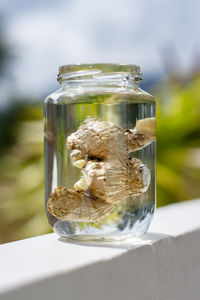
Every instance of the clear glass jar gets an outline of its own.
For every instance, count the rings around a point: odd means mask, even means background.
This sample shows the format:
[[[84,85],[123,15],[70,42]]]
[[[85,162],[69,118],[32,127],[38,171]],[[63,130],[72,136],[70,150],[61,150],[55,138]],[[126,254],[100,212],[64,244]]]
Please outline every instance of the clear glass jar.
[[[67,65],[59,68],[58,81],[61,87],[45,99],[44,109],[45,121],[44,153],[45,159],[45,204],[49,223],[60,237],[64,238],[81,240],[122,239],[143,234],[149,227],[155,208],[155,121],[156,106],[154,97],[139,88],[141,78],[140,67],[133,65],[101,64],[85,65]]]

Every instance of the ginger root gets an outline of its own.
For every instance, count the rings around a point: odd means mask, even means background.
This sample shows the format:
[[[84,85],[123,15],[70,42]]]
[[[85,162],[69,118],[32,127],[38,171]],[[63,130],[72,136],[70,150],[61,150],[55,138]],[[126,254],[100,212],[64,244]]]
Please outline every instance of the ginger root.
[[[67,148],[72,150],[71,157],[74,166],[82,170],[82,176],[80,180],[75,183],[72,189],[61,186],[55,189],[53,193],[51,194],[47,204],[48,211],[58,219],[70,221],[99,222],[115,209],[119,202],[129,196],[134,196],[142,194],[148,189],[150,182],[150,170],[138,159],[129,157],[128,154],[143,148],[152,142],[156,136],[155,118],[148,118],[137,121],[135,128],[133,129],[124,130],[120,127],[110,122],[91,117],[87,117],[76,132],[72,133],[67,139]]]

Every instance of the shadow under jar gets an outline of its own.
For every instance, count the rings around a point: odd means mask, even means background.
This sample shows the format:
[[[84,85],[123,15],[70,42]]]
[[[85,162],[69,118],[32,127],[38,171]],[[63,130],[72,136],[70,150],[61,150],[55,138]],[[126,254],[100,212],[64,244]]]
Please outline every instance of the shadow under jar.
[[[45,121],[44,144],[45,168],[45,204],[49,223],[60,237],[69,239],[84,240],[110,240],[124,239],[128,237],[136,237],[146,232],[149,227],[155,208],[155,145],[156,131],[155,118],[156,106],[154,97],[139,88],[139,83],[141,79],[140,68],[134,65],[102,64],[69,65],[60,66],[58,80],[60,88],[45,99],[44,108]]]

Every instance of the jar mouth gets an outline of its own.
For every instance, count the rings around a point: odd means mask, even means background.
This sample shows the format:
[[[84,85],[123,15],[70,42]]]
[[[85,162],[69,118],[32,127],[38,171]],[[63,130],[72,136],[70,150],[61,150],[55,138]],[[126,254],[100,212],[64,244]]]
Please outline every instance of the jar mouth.
[[[138,81],[142,80],[141,79],[140,67],[136,65],[130,64],[126,64],[104,63],[95,63],[93,64],[74,64],[64,65],[59,67],[59,72],[57,80],[60,82],[60,81],[65,80],[69,80],[94,79],[99,79],[101,80],[105,78],[105,79],[109,80],[109,78],[112,79],[116,78],[114,79],[121,78],[123,74],[125,76],[127,75],[132,77],[136,79],[138,76]]]

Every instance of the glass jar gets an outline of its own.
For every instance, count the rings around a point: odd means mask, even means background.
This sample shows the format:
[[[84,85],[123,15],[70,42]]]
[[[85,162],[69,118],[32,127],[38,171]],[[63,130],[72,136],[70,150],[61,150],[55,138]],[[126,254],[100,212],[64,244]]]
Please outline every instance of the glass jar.
[[[136,237],[146,232],[149,227],[155,208],[155,121],[156,105],[154,97],[139,88],[141,78],[140,67],[133,65],[103,64],[66,65],[59,68],[58,81],[61,87],[45,99],[44,109],[45,121],[44,153],[45,159],[45,204],[49,223],[60,237],[79,240],[123,239],[127,237]]]

